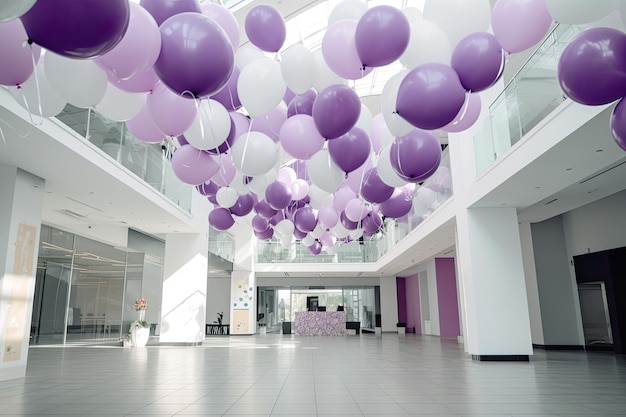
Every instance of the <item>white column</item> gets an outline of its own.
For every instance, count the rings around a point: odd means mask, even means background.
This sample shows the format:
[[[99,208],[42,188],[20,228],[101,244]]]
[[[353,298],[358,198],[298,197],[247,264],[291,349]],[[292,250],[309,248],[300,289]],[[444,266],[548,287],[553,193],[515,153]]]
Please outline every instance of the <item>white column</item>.
[[[533,246],[531,227],[531,223],[524,223],[519,225],[524,271],[528,301],[532,343],[539,345],[545,345],[543,330],[542,315],[541,311],[539,291]]]
[[[245,335],[251,335],[256,333],[256,322],[257,302],[256,295],[257,291],[256,278],[254,272],[254,259],[255,255],[256,239],[251,229],[243,222],[236,225],[233,229],[235,248],[235,258],[233,264],[233,270],[231,274],[230,321],[230,330],[231,334]]]
[[[40,178],[14,167],[0,166],[0,376],[0,380],[5,380],[24,377],[26,369],[33,302],[33,297],[40,235],[45,181]]]
[[[468,208],[457,215],[457,228],[462,279],[467,331],[465,335],[466,350],[477,360],[528,360],[528,355],[532,355],[532,346],[526,290],[516,208]]]

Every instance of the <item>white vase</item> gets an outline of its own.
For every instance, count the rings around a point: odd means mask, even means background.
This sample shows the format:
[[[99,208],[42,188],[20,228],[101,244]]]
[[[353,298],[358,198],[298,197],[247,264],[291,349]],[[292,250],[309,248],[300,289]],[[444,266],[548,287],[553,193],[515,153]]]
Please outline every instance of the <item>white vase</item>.
[[[134,327],[131,331],[131,341],[133,347],[145,347],[149,339],[150,333],[150,329],[145,327]]]

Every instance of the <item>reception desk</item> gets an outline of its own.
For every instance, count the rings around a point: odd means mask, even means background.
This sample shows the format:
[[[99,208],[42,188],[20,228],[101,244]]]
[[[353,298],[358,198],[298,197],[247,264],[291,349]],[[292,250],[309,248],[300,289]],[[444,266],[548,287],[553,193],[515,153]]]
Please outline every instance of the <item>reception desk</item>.
[[[344,336],[346,332],[346,316],[345,311],[328,311],[324,312],[312,311],[303,311],[301,312],[295,312],[295,334],[298,336]]]

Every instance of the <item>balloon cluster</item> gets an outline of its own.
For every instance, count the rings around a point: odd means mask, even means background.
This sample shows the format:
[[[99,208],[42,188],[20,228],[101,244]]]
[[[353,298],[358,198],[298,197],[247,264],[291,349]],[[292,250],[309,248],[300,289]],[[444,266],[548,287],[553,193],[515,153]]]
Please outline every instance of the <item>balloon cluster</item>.
[[[569,2],[542,0],[498,0],[492,11],[489,0],[426,0],[423,13],[410,7],[402,10],[386,5],[369,8],[362,0],[343,0],[331,11],[319,50],[313,51],[300,44],[283,49],[287,31],[283,17],[271,5],[256,5],[246,14],[244,30],[250,42],[240,47],[240,28],[228,8],[212,3],[199,4],[196,0],[141,0],[140,5],[123,0],[4,0],[0,5],[0,80],[24,107],[41,116],[56,116],[67,103],[83,108],[91,108],[110,119],[123,122],[137,139],[154,144],[166,140],[177,145],[170,164],[180,180],[195,187],[215,205],[207,220],[217,230],[228,230],[238,217],[248,221],[259,239],[279,238],[283,246],[298,238],[315,255],[339,242],[376,234],[386,218],[403,219],[416,204],[431,205],[437,193],[450,191],[450,171],[441,165],[441,145],[432,131],[457,132],[470,128],[479,117],[481,106],[479,93],[497,83],[503,72],[506,54],[529,49],[544,37],[552,23],[550,2],[567,11],[570,3],[597,3],[580,0]],[[405,68],[390,78],[382,89],[380,113],[373,116],[348,83],[398,60]],[[594,82],[621,81],[607,65]],[[621,40],[615,40],[615,55],[621,57],[626,51]],[[620,58],[612,58],[622,73],[626,68]],[[621,98],[626,93],[617,88],[609,88]]]

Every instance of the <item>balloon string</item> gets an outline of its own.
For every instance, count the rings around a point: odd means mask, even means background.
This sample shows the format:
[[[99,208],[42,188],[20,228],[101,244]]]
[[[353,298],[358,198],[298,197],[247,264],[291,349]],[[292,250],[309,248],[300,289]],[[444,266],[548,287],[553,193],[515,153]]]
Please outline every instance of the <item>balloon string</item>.
[[[43,115],[42,97],[41,92],[38,74],[37,67],[37,63],[35,59],[35,54],[33,50],[31,41],[26,41],[29,47],[31,52],[31,56],[33,67],[33,74],[35,82],[38,104],[39,115]],[[25,95],[24,100],[26,104],[26,101]]]
[[[466,114],[469,107],[469,103],[471,94],[471,90],[467,90],[466,93],[466,98],[461,110],[460,117],[456,118],[456,120],[452,123],[452,127],[457,125],[462,121]]]
[[[249,143],[249,139],[252,129],[252,125],[254,121],[254,118],[251,118],[248,130],[246,136],[246,140],[244,146],[241,165],[242,169],[245,165],[245,162],[247,150]]]
[[[33,115],[30,109],[30,107],[25,94],[23,90],[19,85],[17,90],[21,90],[22,98],[28,114],[31,126],[35,126],[40,127],[43,123],[43,117],[39,123],[35,123]],[[17,132],[19,136],[23,138],[27,137],[30,133],[32,129],[29,128],[26,134],[22,135]]]
[[[229,86],[227,86],[230,100],[231,106],[234,110],[236,106],[235,107],[233,95],[232,91]]]
[[[92,107],[88,108],[87,117],[86,129],[85,138],[88,140],[90,140],[91,135],[90,134],[90,129],[91,115]]]

